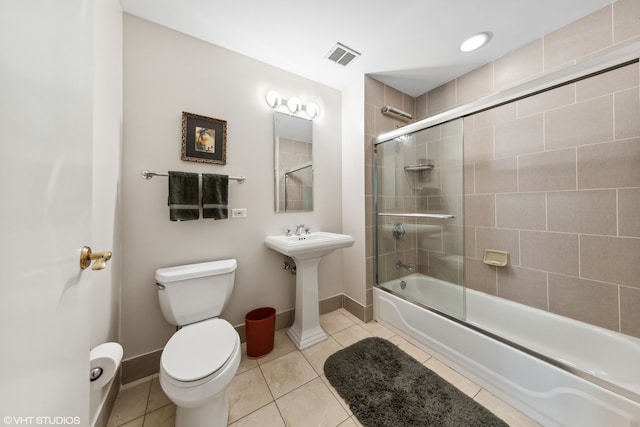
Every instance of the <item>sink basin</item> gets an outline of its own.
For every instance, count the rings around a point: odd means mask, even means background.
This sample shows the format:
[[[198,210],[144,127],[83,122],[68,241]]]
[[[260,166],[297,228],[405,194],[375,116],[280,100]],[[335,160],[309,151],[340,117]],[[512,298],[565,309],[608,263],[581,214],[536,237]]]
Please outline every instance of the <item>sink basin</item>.
[[[281,235],[265,237],[265,245],[270,248],[294,259],[297,271],[296,278],[296,304],[294,325],[286,332],[299,349],[304,349],[327,338],[326,334],[320,325],[319,317],[318,278],[317,280],[318,265],[322,257],[338,249],[349,247],[354,244],[355,239],[349,235],[325,232],[313,232],[308,234],[288,236]]]
[[[313,232],[309,234],[287,236],[281,235],[266,237],[265,242],[266,246],[283,254],[295,259],[303,259],[321,257],[338,249],[352,246],[354,242],[354,238],[348,235],[326,232]]]

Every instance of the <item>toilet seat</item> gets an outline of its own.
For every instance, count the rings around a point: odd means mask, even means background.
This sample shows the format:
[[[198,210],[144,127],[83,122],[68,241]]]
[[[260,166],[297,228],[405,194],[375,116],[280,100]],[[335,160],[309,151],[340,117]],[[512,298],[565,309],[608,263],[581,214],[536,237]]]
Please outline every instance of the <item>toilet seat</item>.
[[[215,318],[186,326],[181,329],[172,336],[162,352],[161,363],[164,372],[174,380],[182,382],[192,382],[208,377],[223,367],[235,350],[237,338],[237,332],[228,322],[222,319]]]

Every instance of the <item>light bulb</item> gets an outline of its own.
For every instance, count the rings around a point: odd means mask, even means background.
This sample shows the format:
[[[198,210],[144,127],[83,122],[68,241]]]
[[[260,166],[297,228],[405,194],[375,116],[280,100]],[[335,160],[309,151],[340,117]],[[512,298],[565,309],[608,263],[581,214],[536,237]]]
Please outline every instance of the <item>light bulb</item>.
[[[306,107],[305,109],[307,113],[310,118],[314,118],[318,116],[320,111],[319,107],[316,103],[312,102],[310,102]]]
[[[272,90],[268,92],[267,93],[265,97],[266,103],[272,108],[276,108],[281,105],[282,99],[278,92]]]
[[[484,32],[475,35],[467,39],[461,44],[460,49],[463,52],[469,52],[477,49],[483,46],[489,41],[491,37],[491,33]]]
[[[287,102],[287,106],[291,113],[295,113],[300,110],[301,104],[300,100],[295,97],[291,97]]]

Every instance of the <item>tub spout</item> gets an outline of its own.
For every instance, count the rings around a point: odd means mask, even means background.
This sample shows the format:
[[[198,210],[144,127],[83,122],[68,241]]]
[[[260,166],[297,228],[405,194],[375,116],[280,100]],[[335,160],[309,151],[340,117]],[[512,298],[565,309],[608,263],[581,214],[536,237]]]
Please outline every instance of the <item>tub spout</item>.
[[[409,271],[413,271],[414,268],[412,264],[411,263],[407,264],[403,264],[399,259],[395,264],[395,267],[396,269],[405,268]]]

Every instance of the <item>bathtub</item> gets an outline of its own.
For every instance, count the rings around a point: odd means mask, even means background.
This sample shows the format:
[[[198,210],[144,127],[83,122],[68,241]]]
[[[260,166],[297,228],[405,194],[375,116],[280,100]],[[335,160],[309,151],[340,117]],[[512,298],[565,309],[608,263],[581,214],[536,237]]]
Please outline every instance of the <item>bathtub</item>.
[[[591,325],[469,289],[463,295],[459,286],[419,274],[413,274],[373,288],[374,319],[445,363],[544,426],[640,426],[640,340]],[[449,316],[407,300],[425,301],[425,297],[439,300],[433,303],[437,310],[454,314]],[[456,319],[461,316],[463,304],[466,304],[466,320]]]

